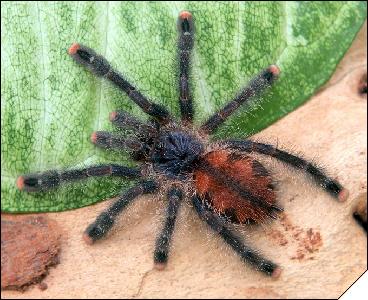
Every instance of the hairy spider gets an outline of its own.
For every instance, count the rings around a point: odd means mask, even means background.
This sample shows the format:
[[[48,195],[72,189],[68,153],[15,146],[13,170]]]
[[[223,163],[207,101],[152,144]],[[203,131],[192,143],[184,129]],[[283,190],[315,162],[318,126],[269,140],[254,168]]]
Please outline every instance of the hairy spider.
[[[97,131],[92,134],[91,141],[97,146],[109,149],[125,149],[131,152],[133,159],[142,162],[142,166],[138,168],[131,168],[116,164],[107,164],[91,166],[86,168],[62,171],[52,170],[41,173],[20,176],[17,180],[17,187],[28,192],[48,190],[66,182],[70,182],[95,176],[115,176],[133,179],[143,178],[138,184],[124,193],[87,228],[84,234],[84,239],[89,245],[104,237],[112,227],[118,215],[138,196],[164,190],[167,194],[168,201],[164,226],[156,241],[154,256],[155,265],[160,269],[166,265],[177,215],[183,199],[188,194],[198,215],[234,249],[243,260],[251,264],[258,270],[273,277],[279,277],[281,270],[277,265],[246,245],[229,225],[235,224],[259,223],[269,218],[275,218],[282,209],[276,203],[276,196],[272,178],[268,170],[251,155],[256,153],[272,157],[309,174],[316,184],[340,201],[345,201],[349,193],[338,182],[329,177],[319,168],[312,163],[270,145],[248,140],[223,140],[210,144],[207,138],[243,104],[257,96],[277,79],[281,70],[273,64],[261,72],[231,101],[198,128],[192,125],[193,115],[192,95],[190,91],[190,58],[194,40],[194,28],[192,13],[183,10],[179,15],[178,22],[179,37],[178,42],[179,76],[178,81],[181,122],[176,122],[165,108],[148,100],[119,73],[111,67],[107,60],[88,47],[75,43],[67,51],[75,61],[83,65],[96,75],[105,77],[123,91],[146,113],[153,118],[145,124],[122,110],[110,113],[110,121],[119,128],[129,128],[135,131],[135,137],[126,138],[109,132]]]

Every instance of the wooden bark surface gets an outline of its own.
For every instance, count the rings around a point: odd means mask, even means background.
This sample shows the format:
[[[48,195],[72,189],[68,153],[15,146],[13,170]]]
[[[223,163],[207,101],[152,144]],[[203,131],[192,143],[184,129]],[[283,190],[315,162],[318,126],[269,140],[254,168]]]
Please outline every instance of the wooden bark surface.
[[[156,236],[162,223],[163,202],[151,197],[143,197],[134,203],[122,217],[109,238],[92,246],[86,245],[82,240],[82,233],[86,227],[109,203],[103,202],[96,205],[68,212],[46,214],[63,228],[63,240],[59,264],[44,280],[48,287],[44,292],[34,286],[24,293],[13,291],[3,291],[1,295],[5,298],[201,298],[338,298],[367,267],[367,235],[352,217],[352,211],[359,199],[367,200],[367,96],[358,94],[358,83],[367,69],[367,25],[365,24],[351,48],[342,60],[330,81],[306,104],[257,135],[260,140],[278,144],[282,148],[291,150],[319,163],[349,189],[350,195],[346,203],[339,203],[311,184],[305,176],[270,160],[264,160],[267,165],[271,166],[280,181],[279,200],[286,212],[280,219],[262,227],[248,227],[242,235],[256,248],[283,267],[283,271],[279,280],[273,280],[253,270],[247,265],[243,264],[237,256],[199,220],[195,213],[186,205],[180,215],[168,266],[165,271],[153,270],[152,255]]]

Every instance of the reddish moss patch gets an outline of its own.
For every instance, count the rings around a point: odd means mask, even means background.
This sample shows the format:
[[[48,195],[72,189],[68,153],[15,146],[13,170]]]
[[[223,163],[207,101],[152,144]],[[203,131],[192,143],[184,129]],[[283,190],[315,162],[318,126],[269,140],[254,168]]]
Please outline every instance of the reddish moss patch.
[[[43,215],[21,216],[8,215],[2,214],[1,223],[1,289],[8,289],[23,290],[32,284],[40,282],[48,273],[49,268],[59,263],[60,242],[61,234],[56,222]]]

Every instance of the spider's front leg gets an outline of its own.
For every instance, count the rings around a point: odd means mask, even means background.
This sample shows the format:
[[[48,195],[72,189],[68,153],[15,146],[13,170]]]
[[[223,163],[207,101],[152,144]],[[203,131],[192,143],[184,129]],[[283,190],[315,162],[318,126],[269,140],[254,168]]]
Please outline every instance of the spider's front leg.
[[[227,104],[221,109],[213,115],[201,126],[201,130],[207,134],[211,134],[215,132],[219,126],[223,124],[230,116],[244,104],[248,102],[253,98],[259,96],[266,88],[271,86],[279,76],[281,70],[275,65],[271,65],[260,73],[250,82],[248,86],[243,89],[238,96]]]
[[[112,176],[128,178],[138,178],[142,176],[140,168],[131,168],[115,164],[105,164],[101,165],[92,166],[81,169],[67,170],[66,171],[52,170],[40,173],[36,173],[24,175],[18,177],[16,183],[19,190],[23,190],[27,192],[33,192],[46,191],[57,187],[64,183],[77,181],[91,177],[108,176]]]
[[[154,261],[156,269],[162,270],[166,265],[168,259],[168,255],[172,237],[174,231],[175,223],[176,219],[183,196],[183,191],[176,187],[172,187],[168,192],[167,196],[169,201],[166,213],[166,218],[164,226],[159,236],[156,241],[156,245],[154,253]]]
[[[117,71],[112,68],[107,60],[103,56],[99,55],[92,49],[88,47],[75,43],[69,48],[68,52],[75,61],[83,65],[96,75],[105,77],[128,95],[129,98],[139,106],[140,106],[143,111],[151,116],[156,118],[160,123],[166,123],[170,121],[171,117],[168,111],[161,105],[156,104],[146,98]]]
[[[255,152],[265,155],[273,157],[285,163],[310,175],[318,185],[322,187],[323,189],[341,202],[345,201],[348,197],[349,193],[347,189],[342,186],[339,182],[333,179],[326,175],[324,171],[316,166],[312,163],[307,161],[304,159],[277,148],[271,145],[255,142],[248,140],[229,140],[222,143],[232,149],[238,150],[250,153]]]
[[[207,206],[205,202],[201,200],[199,196],[196,195],[191,199],[195,209],[201,218],[203,220],[216,232],[221,236],[226,243],[232,247],[243,260],[251,264],[258,270],[274,278],[278,278],[281,273],[281,268],[271,261],[264,258],[256,251],[244,244],[240,237],[236,235],[227,227],[222,219],[214,212]]]
[[[95,241],[100,239],[106,235],[112,227],[118,215],[135,199],[140,195],[147,194],[155,192],[158,188],[158,184],[154,181],[150,180],[146,180],[141,182],[137,185],[131,188],[127,191],[106,210],[101,213],[96,219],[93,223],[88,226],[83,236],[84,239],[87,244],[91,244]]]
[[[182,11],[179,15],[178,21],[179,39],[178,43],[179,71],[179,98],[181,113],[181,118],[183,122],[188,123],[192,123],[193,117],[193,108],[192,97],[190,89],[190,82],[189,78],[190,68],[190,57],[194,42],[193,35],[194,37],[194,25],[193,18],[191,13],[187,11]]]

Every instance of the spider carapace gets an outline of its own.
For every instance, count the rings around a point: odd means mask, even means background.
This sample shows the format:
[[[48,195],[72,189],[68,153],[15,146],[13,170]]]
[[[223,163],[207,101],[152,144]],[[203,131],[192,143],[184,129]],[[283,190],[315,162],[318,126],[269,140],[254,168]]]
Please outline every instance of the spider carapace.
[[[132,179],[139,179],[139,183],[125,192],[90,224],[84,234],[84,240],[90,244],[106,235],[123,209],[139,196],[164,190],[168,200],[164,225],[156,241],[154,256],[155,265],[160,269],[166,265],[176,219],[182,200],[189,199],[195,211],[242,259],[264,273],[277,278],[281,272],[281,268],[247,245],[230,225],[235,224],[260,223],[269,218],[277,218],[277,213],[283,210],[277,204],[273,181],[269,171],[258,161],[254,158],[254,154],[269,156],[281,161],[290,166],[308,174],[315,183],[338,200],[345,201],[349,193],[338,182],[328,176],[318,167],[304,159],[270,145],[253,141],[249,139],[243,140],[226,139],[210,143],[208,137],[242,105],[257,97],[279,77],[280,71],[277,66],[271,65],[254,77],[247,86],[240,91],[237,96],[212,116],[197,129],[193,124],[193,107],[190,80],[190,63],[194,40],[194,23],[192,13],[183,10],[178,17],[178,67],[179,73],[178,84],[181,121],[175,121],[166,108],[149,100],[132,85],[101,56],[88,47],[75,43],[68,50],[69,55],[78,63],[84,66],[96,75],[107,79],[121,90],[146,113],[150,116],[150,121],[144,122],[138,120],[126,112],[118,111],[110,113],[110,121],[119,128],[133,130],[133,136],[124,137],[119,134],[101,131],[94,132],[90,140],[97,146],[109,149],[123,149],[132,153],[132,158],[141,163],[141,167],[131,168],[116,164],[109,164],[90,166],[82,169],[64,170],[53,170],[20,176],[17,180],[18,188],[25,191],[44,191],[58,186],[63,183],[70,182],[97,176],[115,176]]]

